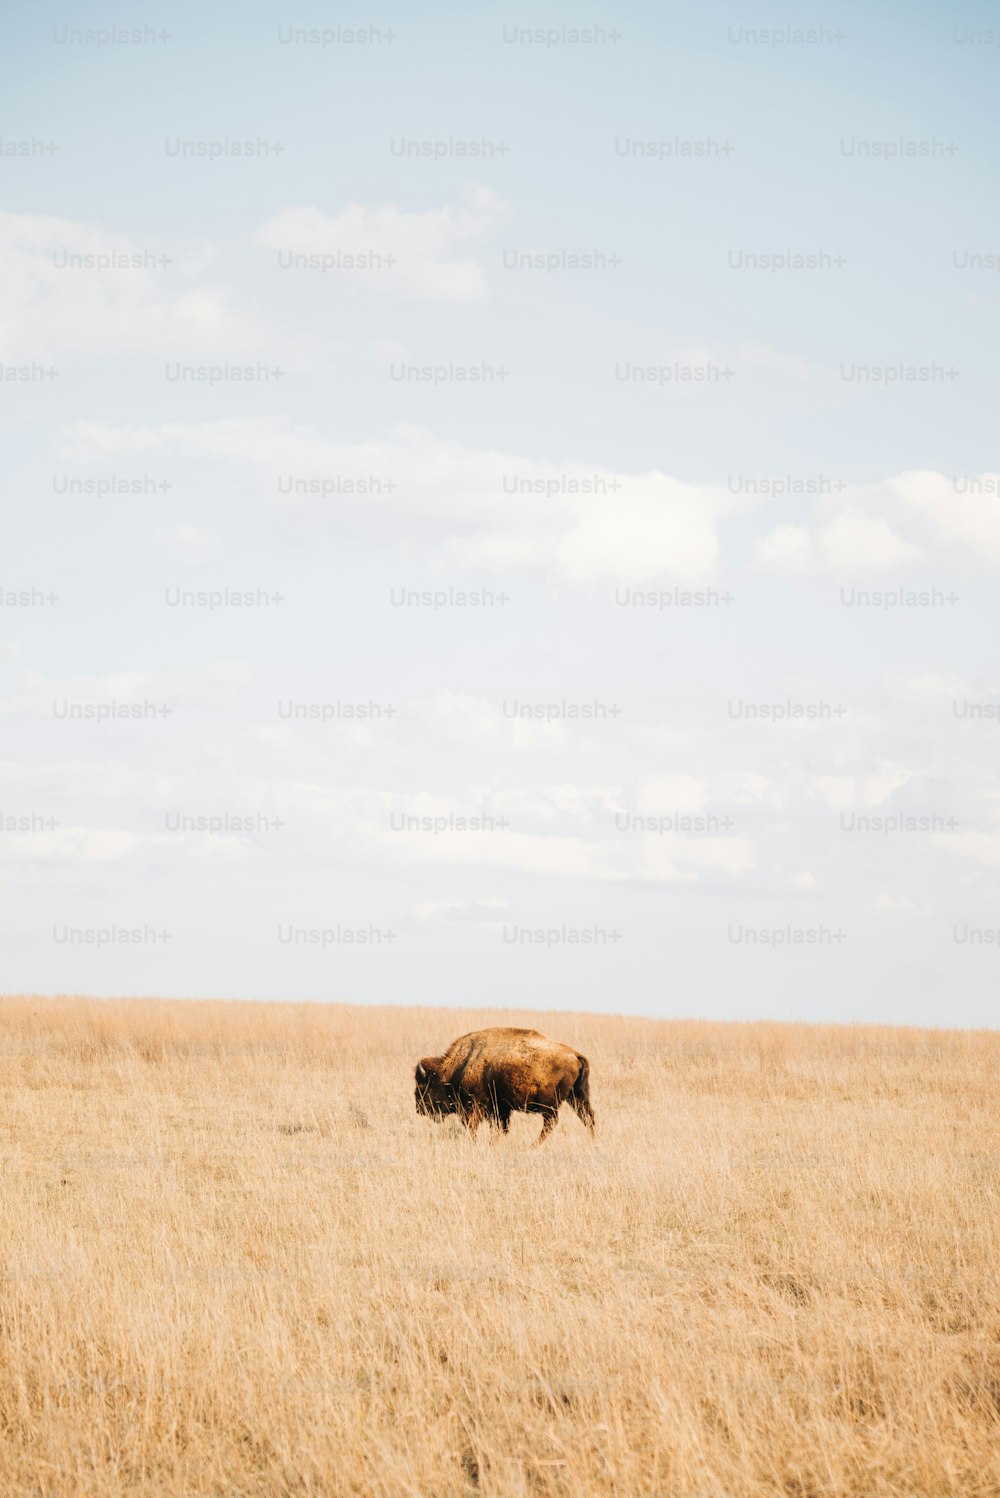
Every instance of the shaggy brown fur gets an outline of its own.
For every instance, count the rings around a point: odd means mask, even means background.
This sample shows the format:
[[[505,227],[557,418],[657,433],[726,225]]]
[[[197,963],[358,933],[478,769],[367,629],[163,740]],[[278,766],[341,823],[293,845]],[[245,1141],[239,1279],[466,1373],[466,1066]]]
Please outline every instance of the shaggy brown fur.
[[[506,1133],[513,1110],[543,1114],[543,1126],[536,1144],[541,1144],[555,1126],[561,1102],[568,1102],[593,1135],[595,1120],[589,1097],[589,1066],[588,1059],[566,1045],[549,1040],[535,1030],[495,1026],[464,1035],[452,1043],[442,1057],[426,1057],[417,1063],[415,1097],[418,1114],[436,1117],[457,1113],[473,1134],[483,1118]]]

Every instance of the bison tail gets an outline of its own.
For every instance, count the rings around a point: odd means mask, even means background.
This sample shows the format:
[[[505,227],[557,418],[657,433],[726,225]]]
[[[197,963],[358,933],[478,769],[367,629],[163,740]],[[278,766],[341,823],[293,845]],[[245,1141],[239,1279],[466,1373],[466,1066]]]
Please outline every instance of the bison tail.
[[[580,1065],[578,1075],[572,1091],[571,1103],[580,1118],[593,1134],[595,1127],[595,1116],[590,1102],[589,1083],[589,1062],[587,1058],[577,1053]]]

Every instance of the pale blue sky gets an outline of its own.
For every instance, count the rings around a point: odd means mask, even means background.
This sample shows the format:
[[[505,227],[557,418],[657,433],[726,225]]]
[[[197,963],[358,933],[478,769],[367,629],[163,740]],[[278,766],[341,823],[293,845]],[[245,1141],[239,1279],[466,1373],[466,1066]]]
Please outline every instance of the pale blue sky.
[[[123,18],[171,37],[138,47],[61,41],[65,31],[123,24],[105,5],[9,6],[0,25],[0,137],[59,144],[57,154],[0,157],[0,364],[59,368],[58,377],[0,383],[5,555],[1,588],[59,593],[59,604],[0,608],[0,815],[57,820],[58,828],[0,829],[6,988],[579,1007],[655,1013],[994,1024],[998,945],[956,941],[955,930],[1000,928],[1000,797],[996,725],[958,720],[954,703],[997,704],[995,591],[1000,549],[995,447],[1000,274],[955,265],[955,258],[999,253],[995,96],[1000,47],[962,38],[995,25],[992,7],[847,6],[803,20],[790,6],[549,7],[524,14],[488,3],[331,12],[325,5],[166,6]],[[392,702],[395,718],[365,727],[282,723],[278,700]],[[657,817],[714,811],[736,823],[731,837],[615,834],[615,808]],[[391,496],[287,501],[280,475],[390,475]],[[623,485],[599,499],[505,497],[502,477],[600,474]],[[506,815],[512,834],[387,834],[390,813],[476,814]],[[290,949],[275,934],[284,925],[393,929],[385,948]],[[504,930],[594,925],[623,934],[596,953],[511,946]],[[728,713],[730,701],[844,704],[847,715],[817,724],[753,724]],[[624,709],[610,722],[513,723],[502,704],[600,700]],[[52,702],[170,702],[168,718],[106,725],[57,718]],[[394,609],[398,588],[490,588],[510,601],[484,609]],[[846,930],[820,949],[750,952],[727,933],[743,927]],[[279,270],[279,252],[392,253],[396,265],[378,272]],[[275,834],[170,834],[173,815],[281,815]],[[730,590],[729,607],[621,608],[615,589]],[[391,28],[391,44],[303,46],[278,41],[285,26]],[[165,589],[278,591],[277,607],[168,608]],[[846,608],[841,590],[904,587],[957,594],[938,607]],[[170,941],[74,951],[53,932],[148,924]],[[954,829],[864,837],[840,826],[845,814],[942,817]],[[504,253],[615,255],[615,269],[544,272],[505,269]],[[394,379],[400,366],[487,365],[509,373],[487,386]],[[511,26],[618,30],[615,44],[510,45]],[[183,160],[175,141],[278,141],[269,159]],[[177,364],[281,368],[280,381],[184,383],[166,376]],[[487,140],[508,148],[488,158],[403,159],[400,141]],[[731,146],[713,159],[636,159],[624,143],[682,139]],[[169,258],[150,271],[56,269],[58,256],[116,252]],[[731,257],[791,252],[844,259],[821,270],[734,270]],[[145,495],[60,493],[70,480],[144,476],[171,486]],[[732,370],[710,385],[625,381],[624,366]],[[786,476],[827,481],[823,495],[736,495],[741,484]],[[834,39],[774,46],[735,40],[741,31],[822,26]],[[931,142],[931,157],[860,160],[855,142]],[[929,367],[934,379],[863,385],[845,371]]]

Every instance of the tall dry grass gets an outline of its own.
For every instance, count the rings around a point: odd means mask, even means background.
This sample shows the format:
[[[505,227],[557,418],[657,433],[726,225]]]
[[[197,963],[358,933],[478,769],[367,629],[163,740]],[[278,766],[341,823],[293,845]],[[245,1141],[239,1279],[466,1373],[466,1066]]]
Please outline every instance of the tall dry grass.
[[[590,1494],[817,1498],[1000,1493],[1000,1034],[651,1022],[588,1016],[19,998],[0,1005],[2,1284],[0,1288],[0,1492],[21,1495],[358,1495],[521,1498]],[[454,1119],[438,1126],[414,1114],[413,1061],[483,1022],[530,1022],[590,1055],[597,1145],[568,1110],[543,1150],[528,1150],[540,1122],[516,1115],[509,1139],[468,1138]]]

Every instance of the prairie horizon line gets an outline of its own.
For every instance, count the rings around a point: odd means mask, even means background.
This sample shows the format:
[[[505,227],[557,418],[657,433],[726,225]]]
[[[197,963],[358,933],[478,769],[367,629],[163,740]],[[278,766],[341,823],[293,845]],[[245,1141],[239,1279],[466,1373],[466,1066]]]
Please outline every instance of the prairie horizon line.
[[[332,1009],[342,1011],[409,1014],[415,1011],[457,1015],[471,1012],[507,1016],[540,1017],[554,1015],[579,1018],[590,1022],[604,1020],[656,1026],[764,1027],[807,1030],[894,1031],[917,1034],[974,1035],[994,1036],[1000,1032],[1000,1026],[982,1026],[901,1024],[893,1021],[811,1018],[784,1019],[766,1017],[725,1018],[693,1014],[654,1016],[623,1011],[574,1009],[560,1006],[538,1007],[483,1005],[471,1001],[465,1004],[435,1004],[416,1001],[404,1003],[316,999],[291,999],[238,996],[207,996],[192,997],[135,993],[98,994],[83,992],[47,994],[21,991],[0,991],[0,1031],[3,1027],[3,1004],[8,1001],[31,1002],[47,1005],[76,1002],[195,1006],[229,1005],[236,1007]]]

